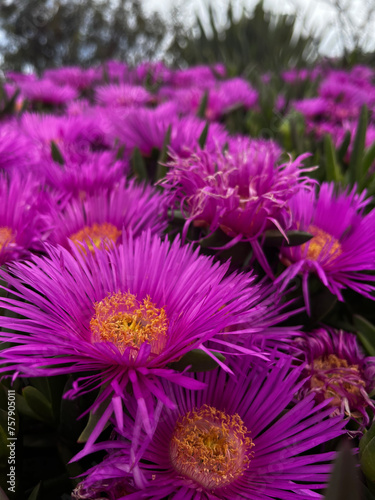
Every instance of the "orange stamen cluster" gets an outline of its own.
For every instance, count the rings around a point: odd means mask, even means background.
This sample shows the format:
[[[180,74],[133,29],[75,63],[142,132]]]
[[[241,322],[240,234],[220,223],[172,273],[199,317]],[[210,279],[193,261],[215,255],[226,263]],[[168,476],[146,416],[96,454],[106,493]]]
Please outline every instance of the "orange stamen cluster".
[[[90,251],[94,253],[95,247],[99,248],[103,246],[107,249],[112,248],[121,234],[121,231],[119,230],[113,225],[109,223],[96,224],[96,223],[91,226],[86,226],[81,230],[70,236],[70,238],[78,248],[86,254],[85,246],[81,243],[86,243]]]
[[[301,248],[303,253],[307,245],[307,253],[306,257],[311,260],[317,261],[318,260],[325,259],[326,263],[330,263],[339,256],[342,252],[341,245],[339,241],[331,235],[323,230],[315,226],[310,226],[307,231],[314,236],[309,242],[302,245]]]
[[[136,296],[129,292],[125,293],[118,292],[110,295],[101,301],[94,304],[95,309],[95,313],[90,322],[90,327],[92,334],[92,338],[94,342],[100,342],[104,341],[114,343],[122,353],[129,347],[134,348],[133,355],[136,354],[140,346],[145,342],[151,343],[151,354],[159,354],[164,348],[167,340],[168,320],[164,308],[157,308],[148,295],[142,302],[137,300]]]
[[[314,360],[312,366],[313,375],[310,382],[312,389],[322,392],[324,399],[328,399],[333,398],[329,405],[335,407],[340,407],[344,395],[354,401],[362,399],[361,388],[365,388],[365,383],[361,376],[359,366],[355,364],[349,365],[347,360],[339,358],[333,354],[329,354],[328,356],[320,357]],[[350,412],[349,407],[347,413]]]
[[[179,418],[176,424],[170,446],[170,457],[175,470],[180,474],[193,480],[205,488],[211,490],[223,487],[231,483],[244,474],[254,453],[250,451],[254,445],[242,420],[238,414],[231,415],[204,404],[200,409],[195,409]]]
[[[0,251],[2,250],[4,246],[6,246],[11,243],[14,242],[14,235],[12,230],[8,227],[4,226],[5,227],[0,227]]]

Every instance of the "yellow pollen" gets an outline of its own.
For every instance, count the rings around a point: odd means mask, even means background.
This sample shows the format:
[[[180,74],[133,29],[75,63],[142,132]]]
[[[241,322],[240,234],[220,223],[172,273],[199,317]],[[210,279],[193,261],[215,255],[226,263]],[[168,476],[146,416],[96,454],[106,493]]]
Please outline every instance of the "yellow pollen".
[[[204,404],[200,409],[194,409],[178,419],[173,434],[170,444],[170,457],[173,466],[178,473],[193,480],[200,485],[207,489],[212,490],[226,486],[242,476],[248,466],[253,455],[251,449],[254,445],[242,420],[238,414],[231,415]]]
[[[313,389],[321,391],[325,399],[333,398],[329,406],[337,407],[341,405],[343,396],[343,392],[354,400],[362,399],[360,388],[365,386],[365,382],[362,380],[359,366],[355,364],[349,365],[347,360],[339,358],[333,354],[318,358],[313,361],[312,370],[314,374],[311,378],[310,384]],[[346,381],[349,377],[354,383]]]
[[[101,342],[105,341],[114,343],[122,353],[129,347],[133,348],[131,352],[131,357],[136,357],[138,350],[143,343],[148,342],[151,346],[151,353],[155,355],[159,354],[164,348],[167,340],[168,320],[164,308],[157,308],[148,295],[142,302],[137,300],[136,296],[128,292],[124,293],[118,292],[108,296],[101,301],[94,304],[95,309],[95,313],[90,322],[90,326],[93,342]]]
[[[310,241],[302,245],[301,249],[303,253],[307,245],[307,253],[306,257],[311,260],[326,259],[326,263],[330,263],[342,253],[341,245],[339,241],[331,235],[323,230],[315,226],[309,226],[307,231],[314,236]]]
[[[8,227],[4,226],[5,227],[0,227],[0,251],[4,248],[2,247],[9,245],[9,244],[14,242],[15,237],[12,230]]]
[[[84,245],[81,243],[86,243],[90,251],[94,253],[95,247],[99,248],[103,245],[105,249],[113,248],[113,247],[121,233],[115,226],[109,223],[105,223],[99,224],[95,223],[91,226],[86,226],[81,230],[70,236],[70,238],[79,249],[86,255],[86,251]]]

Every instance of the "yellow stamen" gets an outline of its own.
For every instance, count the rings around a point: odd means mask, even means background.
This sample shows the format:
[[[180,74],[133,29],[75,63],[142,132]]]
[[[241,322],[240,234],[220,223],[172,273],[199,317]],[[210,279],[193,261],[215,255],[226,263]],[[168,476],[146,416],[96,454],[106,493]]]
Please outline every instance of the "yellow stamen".
[[[304,255],[304,252],[307,245],[307,253],[306,258],[311,260],[326,259],[326,263],[330,263],[339,256],[342,252],[341,245],[339,241],[331,235],[318,227],[311,225],[307,231],[314,236],[310,241],[302,245],[301,249]]]
[[[355,399],[362,399],[360,388],[365,386],[365,382],[362,380],[359,366],[355,364],[349,365],[347,360],[340,358],[333,354],[318,358],[313,361],[312,367],[313,375],[310,382],[312,388],[323,392],[324,399],[334,398],[330,403],[330,406],[338,407],[341,406],[343,392],[351,396]],[[353,379],[356,383],[354,384],[344,380],[349,378]]]
[[[109,223],[105,223],[99,224],[95,223],[91,226],[86,226],[81,230],[70,236],[70,238],[79,249],[86,255],[86,251],[84,245],[81,243],[86,243],[90,251],[94,253],[95,247],[99,248],[103,245],[107,249],[112,248],[121,234],[121,231],[119,230],[113,225]]]
[[[92,338],[94,342],[108,341],[114,343],[122,353],[129,347],[135,348],[132,355],[136,355],[139,348],[145,341],[151,344],[151,354],[158,354],[164,349],[167,339],[168,320],[164,308],[157,308],[148,295],[142,302],[136,300],[136,296],[128,292],[124,293],[119,292],[110,295],[101,301],[94,304],[95,308],[95,313],[90,322],[90,327],[92,334]]]
[[[205,488],[213,490],[228,485],[244,474],[254,453],[250,451],[254,445],[242,420],[238,414],[231,415],[204,404],[200,409],[194,409],[178,419],[170,444],[170,457],[175,470],[180,474],[193,480]]]
[[[2,247],[9,245],[9,244],[14,242],[15,238],[15,236],[13,233],[12,229],[8,228],[10,227],[2,226],[4,227],[0,227],[0,251],[4,248]]]

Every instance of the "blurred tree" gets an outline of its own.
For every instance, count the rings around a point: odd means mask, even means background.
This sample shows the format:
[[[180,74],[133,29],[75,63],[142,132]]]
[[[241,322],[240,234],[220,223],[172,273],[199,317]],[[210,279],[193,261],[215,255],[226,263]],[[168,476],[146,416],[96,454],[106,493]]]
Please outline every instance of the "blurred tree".
[[[276,15],[264,10],[263,3],[259,2],[251,15],[244,9],[240,18],[234,19],[232,6],[229,2],[227,13],[227,24],[223,27],[218,27],[212,6],[209,7],[210,33],[203,27],[201,20],[197,17],[196,24],[190,32],[178,31],[170,48],[170,52],[178,63],[193,64],[223,62],[227,67],[230,74],[243,74],[250,77],[254,72],[279,71],[291,67],[305,66],[315,60],[318,56],[318,43],[313,36],[297,35],[295,31],[296,16],[292,15]]]
[[[134,63],[142,59],[151,60],[161,57],[161,48],[168,31],[166,23],[156,12],[147,17],[143,11],[139,0],[44,0],[1,0],[0,5],[0,47],[3,58],[4,67],[19,70],[29,67],[40,71],[47,67],[58,67],[64,65],[77,65],[90,66],[111,59],[119,59],[127,62]]]

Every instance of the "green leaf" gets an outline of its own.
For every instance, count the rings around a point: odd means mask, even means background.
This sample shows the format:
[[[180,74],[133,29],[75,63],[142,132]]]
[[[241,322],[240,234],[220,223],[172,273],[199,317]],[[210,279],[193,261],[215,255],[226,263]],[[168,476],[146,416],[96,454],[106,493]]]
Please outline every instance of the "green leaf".
[[[351,133],[348,129],[345,134],[342,142],[340,146],[337,151],[337,158],[340,163],[343,163],[344,159],[349,147],[351,139]]]
[[[375,159],[375,141],[365,152],[364,157],[362,163],[362,173],[363,177],[362,177],[360,186],[363,190],[366,186],[366,177],[369,170],[372,164],[374,163]]]
[[[27,386],[21,391],[30,409],[43,421],[51,425],[55,423],[54,421],[52,407],[51,403],[48,400],[39,390],[31,386]]]
[[[115,158],[118,162],[118,160],[122,160],[124,156],[125,146],[126,145],[120,145],[117,150]]]
[[[156,181],[161,179],[165,177],[166,175],[167,169],[165,165],[163,164],[167,161],[168,155],[168,147],[170,143],[172,127],[173,126],[169,125],[163,141],[163,143],[158,160],[158,164],[156,177]]]
[[[198,117],[203,118],[205,117],[205,114],[208,102],[208,91],[206,90],[201,100],[197,114]]]
[[[39,482],[37,486],[33,489],[29,497],[28,496],[28,500],[39,500],[41,491],[40,492],[41,486],[41,482]]]
[[[61,152],[56,143],[52,140],[51,143],[51,155],[53,160],[61,165],[64,165],[65,163],[64,157],[63,156]]]
[[[16,406],[17,410],[20,414],[28,417],[33,419],[42,420],[34,411],[32,411],[25,399],[22,395],[16,393]]]
[[[207,353],[200,349],[194,349],[184,355],[179,361],[169,364],[169,367],[178,371],[183,371],[187,366],[191,365],[188,371],[191,372],[195,372],[210,371],[217,368],[219,366],[217,362],[210,357]],[[222,362],[225,361],[225,357],[220,353],[215,352],[211,352],[214,356]]]
[[[322,288],[317,292],[312,294],[310,298],[311,315],[311,319],[314,325],[315,324],[323,320],[332,310],[337,303],[337,296],[331,293],[327,288],[322,285]],[[309,283],[311,282],[311,278],[309,278]]]
[[[279,247],[283,244],[287,246],[298,246],[303,244],[307,242],[313,238],[313,235],[307,232],[295,230],[285,232],[289,241],[289,243],[285,238],[278,230],[269,230],[264,233],[265,238],[264,243],[265,246],[272,246]]]
[[[3,109],[0,114],[1,115],[5,115],[13,112],[16,100],[20,92],[20,91],[18,88],[14,93],[9,100],[7,100]]]
[[[369,430],[365,433],[360,441],[359,447],[360,451],[360,459],[362,470],[368,479],[373,482],[375,481],[375,424],[373,424]]]
[[[375,326],[366,319],[359,315],[353,315],[353,321],[355,328],[355,330],[361,342],[366,350],[370,356],[375,356]]]
[[[112,397],[108,397],[101,403],[96,411],[90,411],[88,422],[86,426],[80,435],[77,441],[79,443],[86,443],[89,438],[95,427],[110,403]],[[103,430],[109,426],[110,422],[108,421]],[[99,394],[98,397],[99,398],[101,394],[103,389],[102,388]]]
[[[133,171],[138,179],[138,180],[143,181],[147,180],[148,177],[147,172],[146,166],[144,160],[138,147],[135,147],[132,152],[131,159],[131,163]]]
[[[334,467],[325,496],[325,500],[342,500],[346,499],[355,500],[360,500],[361,485],[359,479],[356,466],[351,447],[348,441],[345,441],[341,446],[335,461]]]
[[[215,232],[204,238],[199,241],[200,246],[203,248],[213,248],[222,247],[229,243],[232,239],[225,233],[221,229],[217,229]]]
[[[368,117],[368,110],[366,106],[367,105],[363,105],[358,123],[357,130],[354,140],[353,149],[350,159],[349,166],[349,181],[352,185],[357,181],[361,180],[364,174],[362,170],[363,166],[363,161],[362,161],[364,154],[366,133],[367,129]]]
[[[340,182],[343,177],[341,172],[340,167],[337,161],[335,148],[334,148],[331,137],[329,135],[325,135],[324,140],[324,146],[326,165],[326,175],[327,181],[333,181]]]
[[[209,123],[207,121],[198,140],[198,143],[201,149],[203,150],[205,146],[208,134],[209,127]]]

